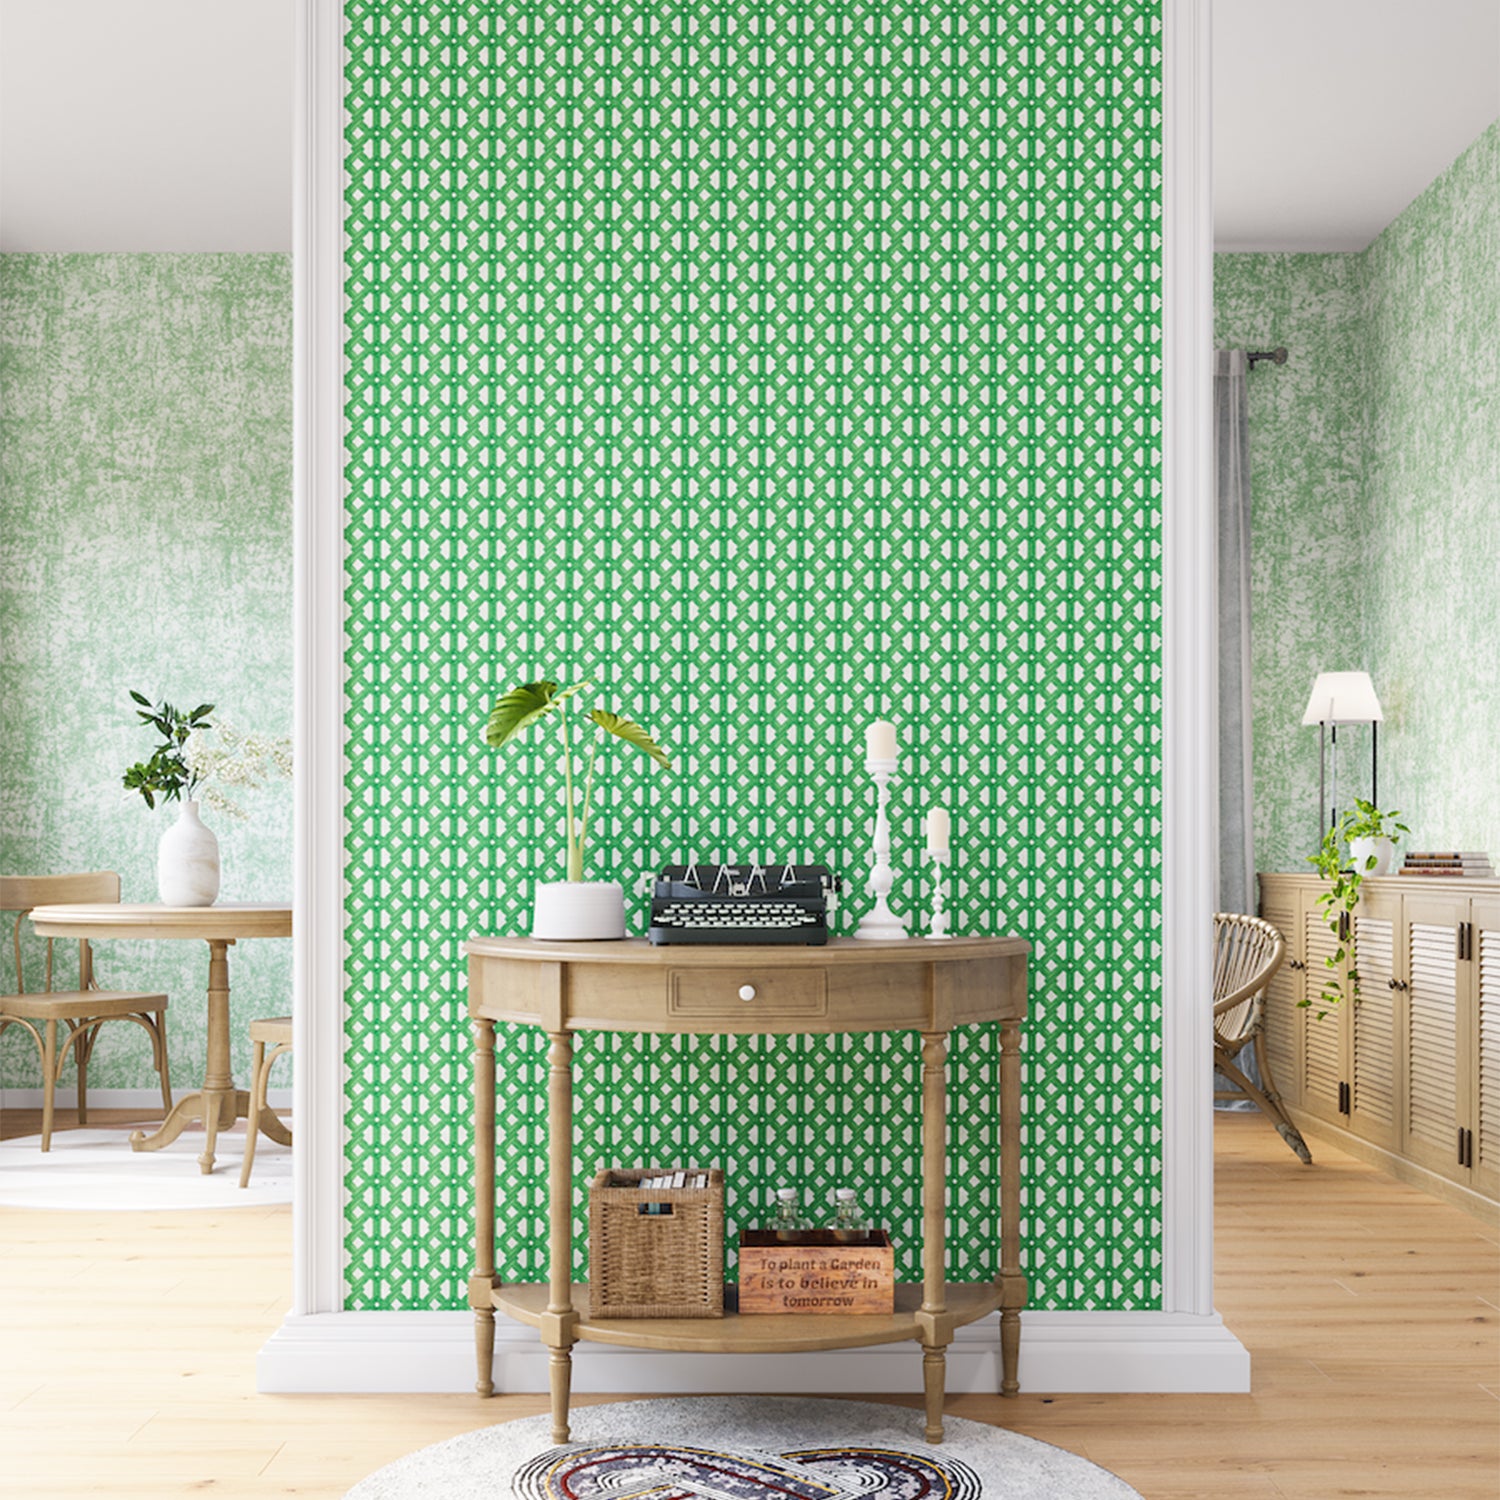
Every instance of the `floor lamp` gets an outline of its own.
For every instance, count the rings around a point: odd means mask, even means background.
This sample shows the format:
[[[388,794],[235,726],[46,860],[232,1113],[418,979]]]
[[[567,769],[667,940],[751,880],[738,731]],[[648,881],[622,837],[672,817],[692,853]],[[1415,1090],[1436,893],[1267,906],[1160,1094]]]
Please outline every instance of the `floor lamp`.
[[[1371,727],[1371,801],[1378,804],[1378,725],[1384,717],[1369,674],[1365,672],[1322,672],[1317,675],[1302,721],[1303,726],[1317,725],[1320,729],[1320,782],[1319,817],[1328,812],[1327,828],[1335,826],[1337,818],[1337,728],[1340,723],[1369,723]],[[1331,743],[1333,764],[1331,804],[1326,794],[1328,750]],[[1320,826],[1318,836],[1320,843],[1324,833],[1324,826]]]

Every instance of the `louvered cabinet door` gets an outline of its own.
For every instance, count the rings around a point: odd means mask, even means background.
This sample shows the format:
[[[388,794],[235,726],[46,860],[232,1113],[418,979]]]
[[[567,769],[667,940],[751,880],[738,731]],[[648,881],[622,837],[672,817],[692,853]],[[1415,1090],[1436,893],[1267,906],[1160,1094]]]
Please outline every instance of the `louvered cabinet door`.
[[[1407,1094],[1401,1142],[1403,1153],[1415,1162],[1454,1180],[1464,1180],[1469,1175],[1460,1158],[1461,1107],[1469,1091],[1467,1077],[1460,1083],[1459,927],[1468,915],[1468,899],[1408,897],[1405,903],[1404,926],[1408,980],[1406,1030],[1408,1066]]]
[[[1473,1028],[1471,1032],[1473,1057],[1471,1122],[1472,1138],[1471,1187],[1489,1197],[1500,1197],[1500,900],[1480,899],[1471,904],[1474,952],[1472,983]]]
[[[1401,981],[1397,942],[1401,913],[1400,896],[1366,894],[1353,916],[1359,983],[1350,1019],[1351,1037],[1349,1074],[1345,1077],[1349,1128],[1361,1137],[1385,1148],[1395,1148],[1399,1142],[1396,1060],[1396,1026],[1398,986]]]
[[[1278,929],[1287,947],[1286,957],[1267,987],[1264,1015],[1266,1050],[1274,1083],[1284,1102],[1295,1105],[1301,1102],[1301,1056],[1299,1043],[1302,1024],[1298,1003],[1303,995],[1303,964],[1297,890],[1262,874],[1260,915]]]
[[[1346,1076],[1344,1061],[1345,1004],[1331,1004],[1322,999],[1323,987],[1340,973],[1325,962],[1336,954],[1340,945],[1313,893],[1306,894],[1299,910],[1306,967],[1303,977],[1308,1006],[1300,1011],[1302,1037],[1301,1108],[1335,1124],[1344,1124],[1342,1084]]]

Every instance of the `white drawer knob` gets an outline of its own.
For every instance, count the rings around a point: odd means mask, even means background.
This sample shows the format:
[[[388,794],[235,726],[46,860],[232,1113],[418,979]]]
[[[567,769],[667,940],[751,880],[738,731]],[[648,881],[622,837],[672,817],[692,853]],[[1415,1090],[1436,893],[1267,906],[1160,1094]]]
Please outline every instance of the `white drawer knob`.
[[[756,990],[754,986],[749,984],[739,986],[738,995],[741,1000],[748,1002],[753,1000],[756,996]]]

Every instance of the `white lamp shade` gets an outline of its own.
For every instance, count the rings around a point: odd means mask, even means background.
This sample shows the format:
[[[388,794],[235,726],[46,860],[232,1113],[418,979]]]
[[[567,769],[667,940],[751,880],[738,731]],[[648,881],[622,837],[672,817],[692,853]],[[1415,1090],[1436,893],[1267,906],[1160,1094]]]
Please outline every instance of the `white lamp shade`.
[[[1317,675],[1302,722],[1304,726],[1326,723],[1379,722],[1383,720],[1383,713],[1369,674],[1365,672],[1324,672]]]

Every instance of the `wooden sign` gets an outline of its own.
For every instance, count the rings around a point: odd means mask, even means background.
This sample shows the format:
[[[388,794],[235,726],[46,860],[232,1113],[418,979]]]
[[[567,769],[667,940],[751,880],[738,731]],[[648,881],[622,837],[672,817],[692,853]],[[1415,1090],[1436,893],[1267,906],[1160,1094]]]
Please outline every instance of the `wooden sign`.
[[[739,1253],[739,1313],[744,1314],[891,1314],[894,1310],[894,1255],[888,1234],[874,1230],[859,1243],[840,1242],[831,1231],[807,1231],[794,1242],[782,1242],[772,1230],[743,1230]]]

